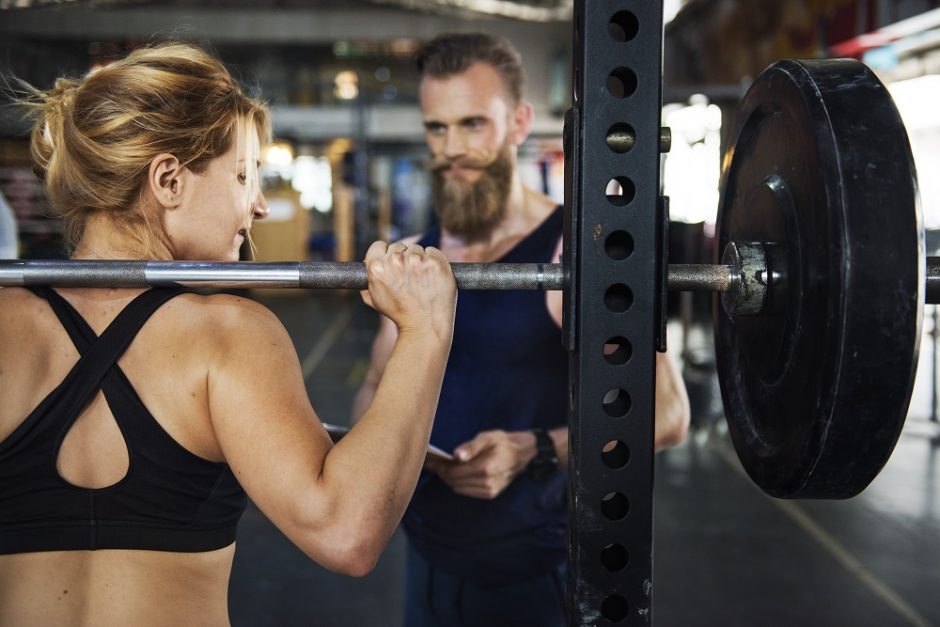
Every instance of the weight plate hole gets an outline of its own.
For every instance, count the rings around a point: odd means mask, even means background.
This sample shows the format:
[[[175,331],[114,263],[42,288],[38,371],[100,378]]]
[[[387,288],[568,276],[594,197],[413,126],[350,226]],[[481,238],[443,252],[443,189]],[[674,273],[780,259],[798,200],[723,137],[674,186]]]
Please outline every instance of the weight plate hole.
[[[627,363],[632,356],[632,345],[625,337],[617,336],[606,341],[603,350],[606,361],[613,365],[622,365]]]
[[[626,416],[632,406],[632,402],[628,393],[621,389],[616,388],[608,391],[605,395],[603,401],[603,407],[605,412],[610,416],[616,418],[620,418]]]
[[[616,260],[622,260],[627,258],[633,253],[634,247],[634,242],[631,235],[627,231],[617,230],[608,235],[605,241],[605,249],[609,257]]]
[[[608,26],[608,32],[613,40],[622,43],[630,41],[636,37],[639,29],[639,23],[637,18],[631,11],[618,11],[610,20]]]
[[[618,469],[622,468],[628,464],[631,456],[629,448],[623,442],[616,440],[611,440],[604,445],[601,455],[603,463],[608,467],[612,469]]]
[[[612,204],[620,207],[628,205],[634,199],[636,192],[635,185],[632,180],[626,177],[616,177],[609,180],[605,191],[608,201]]]
[[[630,69],[626,67],[621,67],[616,69],[608,76],[607,83],[608,91],[616,98],[628,98],[636,91],[638,84],[638,80],[636,74]]]
[[[629,554],[625,547],[618,544],[608,544],[601,552],[601,564],[609,571],[614,572],[622,570],[626,567],[629,562]]]
[[[626,311],[631,307],[633,300],[633,294],[628,286],[621,284],[616,284],[608,288],[604,296],[604,301],[609,310],[615,313],[622,313]]]
[[[603,497],[601,504],[601,510],[604,516],[610,520],[620,520],[626,517],[629,512],[629,502],[626,496],[617,492],[610,492]]]

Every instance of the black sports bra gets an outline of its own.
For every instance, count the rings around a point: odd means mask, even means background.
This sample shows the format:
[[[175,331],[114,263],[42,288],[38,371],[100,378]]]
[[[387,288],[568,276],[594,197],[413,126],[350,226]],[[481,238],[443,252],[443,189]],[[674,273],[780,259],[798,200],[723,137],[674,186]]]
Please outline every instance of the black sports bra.
[[[246,496],[227,464],[208,461],[184,449],[153,418],[116,362],[147,320],[164,303],[184,291],[179,289],[152,289],[137,296],[98,337],[76,310],[53,289],[29,288],[48,301],[82,356],[64,379],[0,445],[0,554],[64,550],[139,549],[184,552],[213,551],[235,541],[237,523],[246,506]],[[100,388],[128,447],[129,465],[126,475],[115,484],[102,488],[82,488],[67,482],[56,470],[57,455],[68,430]]]

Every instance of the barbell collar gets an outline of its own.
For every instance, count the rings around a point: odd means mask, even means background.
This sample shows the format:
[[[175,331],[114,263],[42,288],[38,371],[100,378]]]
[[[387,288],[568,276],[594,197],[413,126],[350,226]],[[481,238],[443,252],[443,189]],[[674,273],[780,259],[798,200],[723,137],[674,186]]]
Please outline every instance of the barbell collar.
[[[731,288],[722,292],[721,297],[722,304],[727,314],[732,317],[743,315],[757,315],[763,311],[767,298],[767,290],[774,280],[768,268],[767,257],[764,245],[758,242],[732,242],[727,243],[722,258],[723,264],[733,269],[734,279]]]
[[[925,302],[929,304],[940,304],[940,257],[926,257],[926,279]]]

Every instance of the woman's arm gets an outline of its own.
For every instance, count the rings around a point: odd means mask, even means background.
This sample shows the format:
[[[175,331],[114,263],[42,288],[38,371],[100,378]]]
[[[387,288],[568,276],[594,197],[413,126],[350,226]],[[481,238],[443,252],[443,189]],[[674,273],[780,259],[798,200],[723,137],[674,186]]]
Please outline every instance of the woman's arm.
[[[399,334],[373,401],[356,426],[334,447],[308,402],[297,357],[286,331],[267,309],[243,299],[230,305],[220,334],[224,342],[209,376],[210,414],[224,456],[250,497],[289,538],[317,562],[330,569],[353,575],[365,575],[372,569],[410,500],[424,457],[451,340],[456,291],[451,270],[438,250],[423,251],[397,246],[389,253],[383,244],[367,256],[371,288],[364,298],[398,325]]]

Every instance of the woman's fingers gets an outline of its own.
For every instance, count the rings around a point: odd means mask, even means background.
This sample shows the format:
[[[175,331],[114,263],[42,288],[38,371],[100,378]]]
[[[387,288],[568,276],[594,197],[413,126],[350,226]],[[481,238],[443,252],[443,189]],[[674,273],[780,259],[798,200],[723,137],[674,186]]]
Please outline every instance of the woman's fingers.
[[[368,264],[369,262],[377,259],[384,258],[387,252],[388,246],[384,241],[375,241],[367,250],[364,261]]]
[[[364,301],[399,324],[427,324],[444,316],[452,316],[453,302],[456,288],[452,272],[441,251],[435,248],[397,242],[389,245],[378,242],[370,247],[366,257],[366,265],[369,276],[368,294],[363,294]]]

